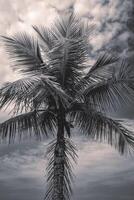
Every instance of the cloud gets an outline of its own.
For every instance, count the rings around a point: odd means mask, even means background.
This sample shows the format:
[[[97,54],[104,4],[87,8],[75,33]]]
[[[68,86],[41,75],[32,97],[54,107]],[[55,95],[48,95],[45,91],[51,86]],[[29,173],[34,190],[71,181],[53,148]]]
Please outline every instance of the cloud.
[[[1,20],[0,33],[1,34],[11,35],[19,31],[25,31],[33,33],[33,28],[30,26],[34,24],[37,25],[41,24],[46,26],[50,26],[53,22],[57,16],[58,12],[64,13],[68,7],[74,4],[74,11],[82,17],[85,16],[84,20],[90,16],[93,20],[96,25],[96,33],[95,37],[91,40],[92,50],[92,55],[96,55],[96,52],[100,51],[108,46],[113,47],[109,45],[110,41],[112,43],[115,37],[115,46],[119,36],[124,32],[127,36],[127,30],[124,30],[124,24],[123,24],[126,20],[128,15],[128,11],[131,5],[131,1],[119,0],[74,0],[65,0],[61,2],[60,0],[41,0],[37,1],[33,0],[25,0],[21,1],[15,0],[7,0],[5,4],[5,0],[0,0],[1,9],[0,12],[2,17],[0,17]],[[11,73],[11,70],[9,70],[9,63],[6,56],[1,48],[0,57],[2,58],[0,64],[0,77],[2,77],[1,82],[5,80],[16,79],[18,75],[14,76],[14,73]],[[124,43],[127,39],[124,36]],[[124,45],[122,50],[122,47],[120,51],[124,50]],[[125,47],[127,49],[127,43]],[[3,75],[5,70],[5,76]],[[7,71],[9,72],[7,76]]]
[[[123,57],[128,57],[129,50],[128,52],[128,40],[131,38],[130,33],[126,24],[128,18],[130,18],[129,11],[132,6],[132,2],[129,0],[128,1],[124,0],[64,0],[63,1],[57,0],[37,0],[25,0],[21,1],[15,0],[0,0],[0,34],[8,35],[12,35],[19,31],[26,31],[33,35],[33,30],[31,25],[41,25],[50,26],[58,15],[58,11],[60,13],[68,12],[66,11],[74,7],[75,14],[76,13],[86,21],[92,21],[96,26],[96,32],[94,37],[90,40],[91,48],[89,52],[91,56],[92,62],[98,55],[101,51],[113,51],[117,53]],[[1,44],[0,51],[0,85],[6,81],[11,81],[19,78],[20,76],[12,71],[10,67],[10,63],[6,54]]]

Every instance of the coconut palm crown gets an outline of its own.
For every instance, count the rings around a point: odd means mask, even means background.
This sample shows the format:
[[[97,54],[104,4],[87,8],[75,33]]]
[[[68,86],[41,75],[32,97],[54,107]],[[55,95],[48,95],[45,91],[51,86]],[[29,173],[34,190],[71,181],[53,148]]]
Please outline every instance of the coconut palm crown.
[[[47,177],[48,186],[45,199],[50,200],[66,200],[71,198],[72,189],[71,188],[71,182],[73,178],[72,171],[72,167],[71,158],[75,161],[77,156],[74,145],[71,141],[72,130],[75,126],[79,132],[99,141],[104,141],[113,146],[122,154],[134,147],[134,137],[133,133],[125,128],[120,121],[114,119],[108,116],[107,111],[110,110],[117,112],[119,107],[134,100],[134,77],[130,66],[126,65],[124,61],[120,62],[117,58],[106,53],[101,55],[93,65],[89,65],[90,58],[89,54],[90,52],[89,38],[94,28],[93,26],[85,25],[83,21],[73,14],[69,14],[59,18],[51,28],[32,26],[39,37],[34,37],[26,33],[19,33],[12,37],[3,36],[2,38],[9,56],[13,62],[11,67],[23,75],[24,77],[13,82],[5,83],[0,90],[0,109],[7,107],[11,104],[13,107],[13,117],[0,124],[0,137],[1,141],[5,140],[9,142],[33,136],[38,139],[42,139],[50,135],[56,138],[52,141],[47,151],[49,156],[49,160],[47,169],[48,171],[48,179]]]

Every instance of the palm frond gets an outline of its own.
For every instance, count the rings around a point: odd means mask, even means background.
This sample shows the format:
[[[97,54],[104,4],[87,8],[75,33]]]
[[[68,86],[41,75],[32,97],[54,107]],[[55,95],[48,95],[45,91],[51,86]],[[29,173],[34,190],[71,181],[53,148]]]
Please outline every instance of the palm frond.
[[[60,101],[65,108],[69,103],[69,102],[71,99],[67,93],[66,95],[66,93],[62,88],[59,83],[57,83],[54,79],[53,81],[53,77],[50,77],[50,76],[46,78],[45,74],[44,76],[43,74],[41,77],[40,75],[41,81],[38,87],[36,88],[35,89],[36,93],[34,94],[36,94],[34,99],[38,102],[41,102],[43,99],[46,103],[48,101],[46,100],[47,98],[49,103],[52,100],[50,99],[54,99],[55,103],[58,108],[59,104],[59,99]]]
[[[89,32],[92,32],[93,27],[85,27],[81,20],[73,14],[70,15],[70,14],[65,17],[60,19],[55,23],[51,29],[51,32],[47,30],[44,28],[40,28],[34,27],[34,28],[45,44],[50,47],[48,53],[47,57],[49,64],[50,68],[49,69],[50,74],[54,74],[52,75],[56,77],[59,83],[66,88],[71,90],[72,86],[70,87],[71,82],[77,83],[79,81],[81,74],[85,68],[85,63],[88,57],[88,42]]]
[[[1,102],[0,104],[0,108],[3,108],[4,106],[8,106],[11,104],[15,104],[14,111],[18,112],[27,111],[30,107],[34,100],[40,104],[43,102],[49,103],[47,101],[48,95],[55,100],[55,101],[57,105],[58,100],[60,99],[64,106],[66,106],[69,100],[69,98],[67,94],[63,91],[58,83],[53,80],[53,77],[48,76],[44,75],[32,76],[20,79],[16,81],[9,83],[4,84],[4,85],[0,90],[0,98]]]
[[[58,39],[57,35],[57,31],[56,31],[57,30],[53,31],[50,29],[42,26],[38,27],[39,26],[33,26],[34,31],[35,30],[39,37],[41,41],[40,40],[40,45],[44,52],[45,50],[46,54],[48,51],[54,48],[57,43]],[[54,33],[56,32],[56,34]]]
[[[73,180],[72,165],[72,161],[76,162],[77,155],[76,153],[76,149],[70,139],[69,140],[65,138],[61,141],[55,141],[55,140],[49,144],[47,151],[47,154],[49,158],[48,167],[47,165],[48,176],[47,181],[48,183],[47,190],[45,198],[45,200],[53,200],[51,199],[58,200],[69,200],[71,196],[72,193],[71,184]],[[62,175],[63,179],[63,181],[61,184],[59,180]]]
[[[35,110],[33,111],[16,116],[11,118],[0,124],[0,140],[3,141],[7,141],[8,143],[33,137],[40,139],[44,138],[44,136],[48,136],[51,133],[55,134],[54,133],[56,126],[56,120],[54,115],[48,110],[41,111]]]
[[[21,33],[19,34],[14,35],[16,36],[10,37],[2,36],[2,41],[3,41],[6,48],[6,50],[9,55],[9,56],[13,62],[13,66],[12,66],[14,70],[17,70],[25,74],[26,73],[34,73],[38,71],[40,71],[42,66],[43,66],[44,68],[45,64],[43,61],[41,54],[41,52],[38,41],[31,36],[25,33]]]
[[[134,134],[130,131],[125,128],[119,121],[105,116],[105,115],[100,112],[90,109],[85,108],[83,111],[74,112],[74,114],[72,111],[72,116],[71,116],[75,123],[75,125],[79,127],[80,129],[84,134],[89,136],[95,140],[99,141],[103,141],[106,142],[112,146],[113,146],[122,154],[126,153],[124,152],[129,152],[134,149]]]
[[[105,81],[111,78],[115,63],[119,59],[111,54],[105,53],[103,53],[97,60],[95,63],[83,77],[81,77],[80,82],[79,80],[75,86],[75,90],[77,91],[77,96],[80,96],[81,91],[84,91],[87,87],[91,87],[95,85],[96,84],[101,81]]]
[[[20,109],[22,112],[24,107],[25,111],[28,109],[32,98],[32,96],[30,94],[32,90],[33,92],[35,88],[38,83],[39,80],[38,77],[32,76],[30,77],[22,78],[13,82],[9,82],[4,84],[0,89],[0,109],[6,106],[8,107],[11,104],[15,104],[19,111]]]
[[[134,77],[130,66],[126,65],[123,61],[118,71],[118,72],[113,74],[111,79],[105,80],[98,82],[95,84],[90,85],[84,90],[83,95],[84,95],[87,102],[97,105],[101,108],[99,109],[113,109],[115,110],[124,104],[125,105],[132,102],[134,98],[134,93],[133,95],[134,89],[134,81],[133,77]]]
[[[112,55],[113,54],[104,53],[100,56],[99,57],[95,63],[91,68],[87,74],[86,76],[88,77],[89,76],[93,73],[97,71],[98,70],[104,71],[104,67],[107,66],[111,65],[112,64],[113,64],[118,61],[118,58]]]
[[[41,127],[45,132],[47,136],[51,133],[52,134],[54,135],[55,132],[57,127],[57,122],[56,115],[51,108],[49,108],[45,110],[40,112],[39,110],[39,113],[37,109],[36,113],[37,111],[38,113],[39,120],[39,123]]]

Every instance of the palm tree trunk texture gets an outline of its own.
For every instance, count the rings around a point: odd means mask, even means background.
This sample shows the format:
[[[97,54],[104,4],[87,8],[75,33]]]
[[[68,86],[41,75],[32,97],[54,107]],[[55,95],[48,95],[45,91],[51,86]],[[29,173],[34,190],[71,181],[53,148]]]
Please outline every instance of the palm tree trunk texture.
[[[64,147],[64,140],[60,140],[59,142],[57,139],[57,141],[54,154],[54,191],[53,200],[64,200],[64,193],[63,189],[64,191],[63,185],[64,187],[64,156],[65,152]]]
[[[64,169],[65,153],[65,148],[64,131],[64,115],[62,109],[58,117],[58,124],[57,141],[55,146],[54,155],[54,191],[53,200],[64,200]]]

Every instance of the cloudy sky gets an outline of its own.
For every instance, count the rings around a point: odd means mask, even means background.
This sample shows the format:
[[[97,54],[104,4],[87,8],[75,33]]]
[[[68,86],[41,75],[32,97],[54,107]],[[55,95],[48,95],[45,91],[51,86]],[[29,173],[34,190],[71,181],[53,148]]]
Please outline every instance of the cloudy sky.
[[[134,30],[131,30],[133,26],[132,15],[133,1],[131,0],[81,0],[24,0],[0,0],[0,35],[12,35],[18,32],[22,31],[26,31],[31,34],[35,34],[32,28],[32,25],[38,25],[51,26],[58,15],[58,13],[63,14],[70,11],[72,9],[86,22],[95,24],[96,28],[94,35],[90,41],[91,45],[91,49],[90,53],[92,62],[99,55],[101,51],[106,51],[110,52],[117,53],[120,57],[125,58],[132,62],[133,60],[134,51],[132,43],[133,33]],[[20,77],[20,75],[13,73],[10,67],[10,63],[1,43],[0,45],[0,84],[6,81],[11,81]],[[7,115],[6,111],[5,113],[1,112],[0,119],[5,119]],[[131,116],[133,118],[133,111]],[[131,109],[128,110],[131,111]]]
[[[51,26],[58,13],[64,14],[62,13],[69,12],[72,8],[83,20],[94,23],[96,26],[95,36],[91,39],[92,50],[91,54],[97,56],[99,51],[103,49],[104,50],[106,49],[118,52],[122,56],[127,56],[128,48],[128,40],[131,36],[130,31],[127,26],[128,18],[129,20],[132,7],[132,1],[130,0],[83,0],[36,0],[0,0],[0,34],[5,35],[12,35],[20,31],[25,31],[33,33],[32,25],[38,25]],[[9,68],[9,63],[2,47],[0,47],[0,54],[1,58],[0,67],[0,72],[1,82],[6,81],[13,80],[16,76]]]
[[[134,40],[133,4],[133,0],[52,0],[0,0],[0,35],[12,35],[19,31],[26,31],[33,35],[34,33],[31,25],[38,25],[51,26],[58,15],[58,13],[63,14],[73,9],[83,20],[96,25],[95,35],[90,42],[92,47],[90,53],[92,61],[98,56],[101,51],[111,51],[118,54],[121,58],[126,58],[132,65],[134,54]],[[119,156],[118,153],[106,145],[86,142],[83,138],[78,139],[76,136],[75,141],[78,147],[79,161],[79,165],[75,167],[76,179],[76,183],[74,189],[74,200],[102,200],[118,200],[116,199],[132,200],[134,195],[133,185],[134,167],[134,159]],[[12,145],[8,147],[4,145],[0,147],[0,197],[3,200],[31,200],[43,199],[45,188],[45,168],[46,162],[45,155],[46,143],[28,143],[20,145]],[[12,72],[8,58],[1,43],[0,44],[0,86],[3,82],[15,80],[21,76]],[[7,112],[0,112],[0,122],[7,118]],[[134,115],[129,112],[128,116],[133,118]],[[85,154],[87,159],[83,159]]]
[[[73,137],[73,141],[77,147],[78,151],[78,164],[74,166],[75,180],[73,187],[74,192],[72,198],[74,200],[120,200],[133,200],[134,192],[133,188],[134,186],[134,157],[130,157],[121,156],[113,149],[107,145],[92,142],[88,142],[87,139],[79,136],[80,137]],[[49,141],[40,143],[35,142],[16,145],[12,145],[8,147],[4,146],[0,147],[0,198],[3,200],[43,200],[45,192],[46,187],[46,173],[45,169],[47,160],[45,153],[48,142]]]

